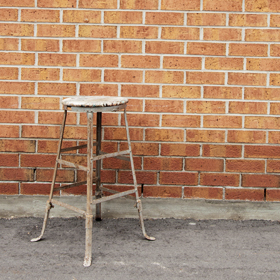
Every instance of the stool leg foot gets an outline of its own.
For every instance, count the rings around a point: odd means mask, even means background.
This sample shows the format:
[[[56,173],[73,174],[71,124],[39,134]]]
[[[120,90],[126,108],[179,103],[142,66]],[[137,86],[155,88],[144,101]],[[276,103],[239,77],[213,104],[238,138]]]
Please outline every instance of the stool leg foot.
[[[91,265],[92,255],[92,225],[93,215],[86,215],[86,234],[85,251],[85,256],[83,265],[86,267],[88,267]]]

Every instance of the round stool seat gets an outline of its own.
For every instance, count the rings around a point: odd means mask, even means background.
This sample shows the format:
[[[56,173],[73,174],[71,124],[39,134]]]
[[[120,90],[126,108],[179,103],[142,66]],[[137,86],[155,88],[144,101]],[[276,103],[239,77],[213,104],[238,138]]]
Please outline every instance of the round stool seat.
[[[106,107],[117,106],[125,104],[128,102],[128,98],[119,97],[99,96],[79,96],[77,97],[73,97],[64,99],[61,103],[65,106],[72,107]]]

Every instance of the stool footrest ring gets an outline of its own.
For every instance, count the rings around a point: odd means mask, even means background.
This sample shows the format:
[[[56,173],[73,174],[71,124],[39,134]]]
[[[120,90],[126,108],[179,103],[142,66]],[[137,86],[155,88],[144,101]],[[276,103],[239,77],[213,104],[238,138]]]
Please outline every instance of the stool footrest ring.
[[[107,201],[117,198],[129,195],[130,194],[136,193],[135,192],[134,188],[133,190],[131,190],[123,192],[118,193],[105,197],[97,199],[93,199],[92,202],[92,204],[97,204]]]

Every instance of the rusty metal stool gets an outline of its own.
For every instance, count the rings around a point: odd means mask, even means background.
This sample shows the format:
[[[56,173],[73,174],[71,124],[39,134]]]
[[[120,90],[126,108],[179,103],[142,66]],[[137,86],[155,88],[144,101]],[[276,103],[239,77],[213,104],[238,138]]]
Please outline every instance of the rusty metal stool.
[[[155,238],[151,237],[146,234],[143,220],[141,200],[139,198],[135,173],[128,125],[126,113],[126,107],[128,99],[119,97],[114,97],[94,96],[92,97],[78,97],[68,98],[62,101],[64,108],[64,116],[60,131],[60,136],[56,162],[53,177],[49,198],[47,202],[42,230],[40,236],[30,241],[39,241],[43,236],[50,210],[55,204],[72,210],[82,214],[85,218],[86,237],[84,266],[90,266],[92,255],[92,219],[93,221],[92,205],[96,205],[96,220],[101,220],[101,203],[107,201],[124,196],[134,194],[135,196],[141,226],[144,237],[149,240],[155,240]],[[101,151],[101,130],[102,112],[114,112],[120,110],[124,110],[124,115],[127,138],[128,146],[128,150],[111,153],[105,153]],[[130,190],[122,192],[106,189],[100,186],[101,168],[101,160],[110,157],[115,157],[119,159],[130,161],[134,187]],[[62,148],[63,137],[67,114],[68,110],[87,113],[87,144],[63,149]],[[73,187],[79,186],[87,183],[87,194],[86,211],[59,201],[53,198],[53,192]],[[57,170],[59,164],[69,166],[87,172],[87,181],[79,182],[56,188],[54,188],[56,179]],[[87,167],[64,160],[60,159],[61,153],[64,152],[81,149],[87,147]],[[93,142],[93,113],[97,112],[96,131],[96,143]],[[102,197],[102,190],[113,193],[111,196]],[[93,178],[93,162],[96,161],[95,181]],[[93,193],[92,187],[95,182],[95,198],[92,197]],[[96,155],[93,154],[93,146],[96,146]],[[129,154],[129,157],[124,156]]]

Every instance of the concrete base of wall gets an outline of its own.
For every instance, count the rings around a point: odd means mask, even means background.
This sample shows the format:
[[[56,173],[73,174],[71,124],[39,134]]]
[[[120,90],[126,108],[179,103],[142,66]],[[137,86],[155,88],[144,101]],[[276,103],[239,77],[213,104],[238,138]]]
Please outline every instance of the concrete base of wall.
[[[280,202],[243,202],[217,201],[170,199],[165,199],[147,198],[142,200],[144,217],[151,219],[171,218],[182,219],[194,219],[198,220],[211,219],[223,219],[246,220],[254,219],[261,220],[280,220]],[[48,196],[6,196],[2,195],[0,198],[0,218],[35,217],[43,217],[46,203]],[[133,200],[122,198],[110,201],[102,204],[103,218],[138,218],[137,209],[133,207],[135,203]],[[85,196],[69,196],[67,197],[56,197],[56,199],[80,208],[85,209]],[[79,214],[58,206],[50,211],[50,217],[70,217],[81,216]]]

